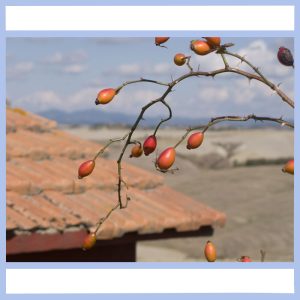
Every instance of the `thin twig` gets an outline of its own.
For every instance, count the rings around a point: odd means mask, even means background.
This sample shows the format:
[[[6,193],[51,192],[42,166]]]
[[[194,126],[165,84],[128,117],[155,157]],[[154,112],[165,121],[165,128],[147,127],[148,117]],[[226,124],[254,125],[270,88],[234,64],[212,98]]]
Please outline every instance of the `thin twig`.
[[[150,83],[151,83],[164,86],[168,86],[170,84],[154,80],[142,78],[141,78],[137,80],[127,81],[125,82],[114,90],[116,90],[116,93],[119,93],[121,89],[128,85],[132,84],[145,82]]]
[[[128,133],[126,133],[123,137],[114,139],[110,139],[108,143],[98,151],[93,160],[95,160],[102,154],[103,154],[106,149],[112,144],[116,142],[117,142],[125,140],[128,135]]]
[[[111,208],[105,216],[100,219],[96,225],[98,226],[96,228],[94,232],[96,235],[97,233],[100,229],[103,224],[110,216],[114,211],[120,207],[120,203],[118,203],[113,207]],[[124,208],[127,207],[128,203],[128,201],[131,199],[128,197],[126,197],[126,205],[125,203]]]
[[[160,102],[165,105],[168,109],[169,113],[169,116],[166,118],[161,120],[156,127],[154,132],[153,135],[157,135],[156,134],[160,126],[165,122],[166,122],[172,118],[172,111],[170,106],[163,100]]]

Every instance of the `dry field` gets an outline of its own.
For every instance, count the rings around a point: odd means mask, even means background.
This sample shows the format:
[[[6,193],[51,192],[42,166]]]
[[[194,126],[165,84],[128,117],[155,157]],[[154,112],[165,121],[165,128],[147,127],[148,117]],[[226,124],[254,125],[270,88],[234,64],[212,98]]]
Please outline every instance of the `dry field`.
[[[201,148],[191,151],[185,149],[184,145],[178,149],[178,156],[176,160],[176,165],[181,170],[173,174],[165,174],[166,182],[169,186],[227,214],[227,225],[223,228],[217,228],[211,240],[217,245],[219,261],[233,261],[242,255],[250,255],[255,261],[260,259],[260,248],[266,251],[266,261],[293,261],[293,215],[293,176],[281,173],[281,165],[274,162],[293,157],[293,131],[278,129],[244,129],[242,130],[233,130],[211,131],[206,134],[205,140]],[[203,248],[207,238],[187,238],[139,243],[137,251],[139,261],[203,261]],[[83,138],[93,140],[103,144],[110,138],[120,137],[125,133],[125,129],[114,129],[102,128],[95,130],[91,130],[86,127],[64,129]],[[178,139],[184,133],[184,129],[164,129],[159,132],[159,149],[175,144]],[[146,158],[136,159],[126,159],[133,164],[145,169],[155,172],[153,164],[155,155]],[[120,146],[114,143],[107,154],[110,159],[117,157]],[[142,140],[150,131],[137,131],[135,138]]]

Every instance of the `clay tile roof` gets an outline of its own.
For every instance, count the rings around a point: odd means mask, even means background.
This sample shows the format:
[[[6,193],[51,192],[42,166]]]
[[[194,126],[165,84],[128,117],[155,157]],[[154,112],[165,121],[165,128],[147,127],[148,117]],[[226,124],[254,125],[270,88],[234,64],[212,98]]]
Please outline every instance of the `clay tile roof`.
[[[97,160],[95,169],[92,175],[81,180],[77,179],[77,168],[86,159],[91,159],[100,148],[98,144],[79,139],[58,129],[56,123],[20,109],[7,109],[7,161],[6,176],[7,182],[6,221],[7,231],[17,235],[28,234],[36,232],[63,232],[71,228],[80,229],[94,226],[117,202],[116,185],[116,162],[102,158]],[[124,177],[129,186],[129,194],[131,198],[128,209],[116,210],[103,226],[97,239],[110,239],[122,236],[127,233],[134,232],[142,235],[149,233],[159,233],[167,229],[174,229],[179,232],[197,230],[202,226],[213,225],[223,226],[225,222],[225,215],[164,185],[163,177],[124,163],[123,167]]]

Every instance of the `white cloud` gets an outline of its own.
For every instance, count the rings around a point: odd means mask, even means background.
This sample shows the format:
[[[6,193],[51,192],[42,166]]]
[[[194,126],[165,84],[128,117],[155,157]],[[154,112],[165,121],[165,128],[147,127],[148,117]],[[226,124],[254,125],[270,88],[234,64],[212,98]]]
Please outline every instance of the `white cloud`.
[[[50,109],[61,109],[63,102],[61,98],[53,91],[49,90],[44,90],[42,91],[38,91],[33,93],[33,94],[22,96],[18,98],[13,101],[14,106],[18,106],[23,107],[31,111],[36,112],[45,110]]]
[[[151,69],[151,67],[148,67],[148,73],[151,73],[155,75],[160,75],[169,74],[171,70],[171,65],[168,63],[166,63],[162,62],[164,63],[159,63],[154,65]]]
[[[7,72],[7,78],[10,79],[16,79],[24,76],[31,72],[33,70],[34,66],[33,62],[29,62],[29,61],[27,62],[20,62],[15,64],[15,65],[8,67]]]
[[[136,63],[130,64],[123,64],[112,70],[106,71],[104,73],[105,75],[122,76],[136,76],[140,77],[154,75],[170,75],[171,72],[173,67],[171,64],[163,62],[151,65],[147,64],[140,64]]]
[[[229,93],[228,88],[224,87],[217,87],[213,85],[211,86],[207,86],[199,88],[199,93],[197,94],[197,98],[202,101],[211,103],[212,102],[224,102],[228,100],[229,98]]]
[[[60,52],[56,52],[51,55],[45,58],[44,61],[45,63],[54,64],[58,64],[63,62],[64,57],[62,53]]]
[[[63,72],[69,74],[78,74],[83,72],[86,68],[84,65],[78,64],[73,64],[65,66],[62,69]]]
[[[85,61],[87,58],[87,54],[84,50],[80,50],[80,49],[68,53],[56,52],[48,56],[43,59],[43,62],[49,64],[68,64],[79,63]]]
[[[116,71],[117,71],[118,75],[126,76],[129,75],[136,75],[140,73],[141,73],[141,69],[142,69],[140,65],[138,64],[123,64],[118,67]]]

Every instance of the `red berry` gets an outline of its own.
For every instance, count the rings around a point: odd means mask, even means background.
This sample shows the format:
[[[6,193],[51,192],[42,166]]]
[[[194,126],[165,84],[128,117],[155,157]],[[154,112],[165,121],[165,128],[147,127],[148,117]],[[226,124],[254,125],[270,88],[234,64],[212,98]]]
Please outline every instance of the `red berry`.
[[[132,147],[131,152],[130,158],[133,157],[140,157],[142,155],[143,151],[143,150],[140,144],[136,144],[136,145]]]
[[[164,43],[168,41],[169,39],[169,37],[155,37],[155,45],[158,46],[159,46]]]
[[[217,256],[216,251],[216,249],[213,243],[209,241],[208,240],[205,246],[204,253],[206,258],[208,262],[212,262],[216,261]]]
[[[180,66],[184,65],[186,60],[186,56],[185,55],[181,53],[177,53],[174,57],[174,63],[179,66]]]
[[[211,52],[211,48],[208,43],[202,40],[196,40],[192,41],[190,46],[191,50],[195,52],[196,54],[201,55],[205,55]]]
[[[194,149],[199,147],[202,143],[204,138],[204,134],[201,132],[197,132],[193,134],[188,138],[187,145],[187,149]]]
[[[284,168],[283,166],[282,171],[290,174],[294,175],[294,159],[293,159],[289,161],[284,165]]]
[[[85,238],[83,242],[82,249],[84,250],[88,250],[90,249],[95,245],[96,241],[96,235],[95,233],[92,233],[88,234]]]
[[[112,88],[107,88],[102,90],[98,93],[97,98],[95,102],[96,105],[101,104],[106,104],[110,102],[114,97],[116,94],[116,90]]]
[[[152,135],[148,137],[144,142],[143,146],[144,154],[147,156],[153,152],[155,151],[157,144],[156,136],[154,135]]]
[[[237,261],[244,262],[252,262],[252,261],[249,256],[241,256],[241,258]]]
[[[277,57],[280,63],[286,66],[290,66],[294,67],[294,59],[292,54],[290,50],[284,47],[280,47],[277,54]]]
[[[91,174],[95,166],[95,162],[94,160],[90,160],[81,164],[78,170],[78,178],[81,179]]]
[[[219,37],[204,37],[209,45],[210,47],[215,48],[220,47],[221,42],[221,38]]]
[[[160,155],[157,160],[157,166],[162,170],[166,170],[170,168],[173,164],[175,160],[176,153],[175,148],[171,147],[170,147],[166,149],[160,154]]]

